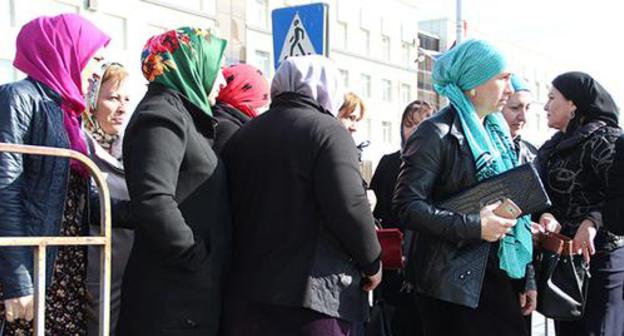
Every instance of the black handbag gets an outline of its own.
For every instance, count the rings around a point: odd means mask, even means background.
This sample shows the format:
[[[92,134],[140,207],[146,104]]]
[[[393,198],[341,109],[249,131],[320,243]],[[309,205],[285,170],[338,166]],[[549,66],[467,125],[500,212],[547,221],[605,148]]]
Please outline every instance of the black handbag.
[[[546,317],[558,320],[577,320],[583,317],[590,275],[589,266],[585,262],[582,255],[574,252],[572,239],[564,235],[552,232],[546,232],[538,234],[535,266],[538,295],[537,304],[537,311]]]

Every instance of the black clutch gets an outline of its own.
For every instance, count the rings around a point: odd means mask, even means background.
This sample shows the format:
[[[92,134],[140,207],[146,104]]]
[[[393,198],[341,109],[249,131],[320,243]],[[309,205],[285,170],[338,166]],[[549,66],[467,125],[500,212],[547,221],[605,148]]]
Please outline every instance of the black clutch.
[[[509,198],[522,210],[523,214],[529,214],[542,211],[550,207],[551,203],[537,171],[533,163],[528,163],[512,169],[472,186],[461,192],[442,202],[438,207],[464,214],[471,213],[478,213],[483,206],[505,198]]]

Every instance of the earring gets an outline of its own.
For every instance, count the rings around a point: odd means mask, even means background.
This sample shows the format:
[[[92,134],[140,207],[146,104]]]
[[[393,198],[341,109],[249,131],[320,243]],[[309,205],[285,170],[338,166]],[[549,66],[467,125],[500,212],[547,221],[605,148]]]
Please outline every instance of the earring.
[[[476,89],[471,89],[469,92],[470,96],[475,97],[476,95]]]

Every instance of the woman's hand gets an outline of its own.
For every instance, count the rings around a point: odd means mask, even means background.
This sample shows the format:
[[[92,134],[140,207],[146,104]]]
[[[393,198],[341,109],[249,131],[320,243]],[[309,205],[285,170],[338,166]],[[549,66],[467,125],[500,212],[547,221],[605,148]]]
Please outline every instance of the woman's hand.
[[[4,301],[5,311],[5,317],[7,322],[13,322],[18,319],[23,319],[27,321],[32,321],[34,313],[34,308],[33,295],[30,295],[21,297],[18,298],[8,299]]]
[[[482,239],[491,242],[495,242],[503,238],[513,227],[516,223],[516,219],[508,219],[498,216],[493,212],[501,203],[500,201],[483,207],[480,212],[481,222],[481,235]]]
[[[527,316],[531,314],[536,308],[537,304],[537,290],[529,290],[519,294],[519,302],[521,310],[523,316]]]
[[[585,219],[581,224],[576,233],[574,239],[574,243],[573,248],[580,253],[582,253],[584,257],[586,263],[590,263],[591,256],[595,254],[595,250],[594,241],[596,234],[597,230],[591,220]]]
[[[539,223],[545,231],[559,233],[561,229],[561,225],[551,213],[545,213],[540,216],[540,218]]]

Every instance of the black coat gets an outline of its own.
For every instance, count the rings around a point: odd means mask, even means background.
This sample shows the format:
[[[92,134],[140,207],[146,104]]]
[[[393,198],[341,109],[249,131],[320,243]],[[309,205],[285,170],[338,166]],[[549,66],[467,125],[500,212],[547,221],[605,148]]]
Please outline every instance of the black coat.
[[[251,119],[251,118],[227,103],[217,101],[216,105],[213,108],[213,116],[217,123],[213,148],[217,155],[221,153],[225,145],[232,135],[242,127],[245,123]]]
[[[401,224],[407,229],[413,230],[417,233],[412,246],[408,265],[410,273],[414,274],[414,285],[417,292],[445,301],[473,308],[478,307],[484,279],[485,272],[499,272],[496,254],[498,243],[490,243],[481,239],[481,222],[479,213],[475,213],[463,215],[442,209],[436,205],[477,182],[475,174],[475,164],[467,141],[464,136],[459,117],[453,107],[444,109],[422,123],[410,137],[403,151],[403,163],[397,180],[393,203]]]
[[[373,213],[375,217],[381,221],[381,225],[385,228],[394,227],[398,227],[398,218],[396,214],[392,209],[392,202],[395,186],[401,163],[401,152],[397,151],[390,154],[384,155],[381,159],[370,182],[370,187],[375,193],[377,200]]]
[[[230,251],[230,223],[225,168],[211,148],[214,121],[179,93],[152,82],[129,123],[124,140],[124,162],[133,215],[136,223],[135,242],[124,278],[119,335],[216,335],[219,325],[224,267]]]
[[[603,210],[603,219],[605,228],[615,234],[620,235],[624,235],[624,134],[620,135],[615,144],[615,150],[613,164],[609,172],[608,181],[608,190],[606,203]]]
[[[362,321],[367,313],[367,299],[361,288],[361,272],[374,273],[378,268],[377,260],[380,256],[380,247],[376,237],[373,219],[359,172],[355,144],[345,128],[312,99],[293,93],[285,93],[274,99],[269,111],[250,121],[230,139],[222,154],[227,166],[232,207],[234,233],[233,274],[230,282],[232,292],[244,300],[293,307],[305,307],[324,314],[352,321]]]
[[[546,211],[552,213],[562,226],[561,233],[573,238],[582,221],[586,219],[592,220],[598,229],[595,243],[597,250],[612,250],[617,247],[624,245],[624,240],[603,228],[602,208],[605,203],[609,184],[608,179],[609,171],[613,163],[615,151],[615,142],[621,132],[619,128],[609,126],[603,121],[598,120],[587,123],[566,134],[560,132],[556,134],[540,148],[536,162],[541,177],[552,203],[552,207]]]

